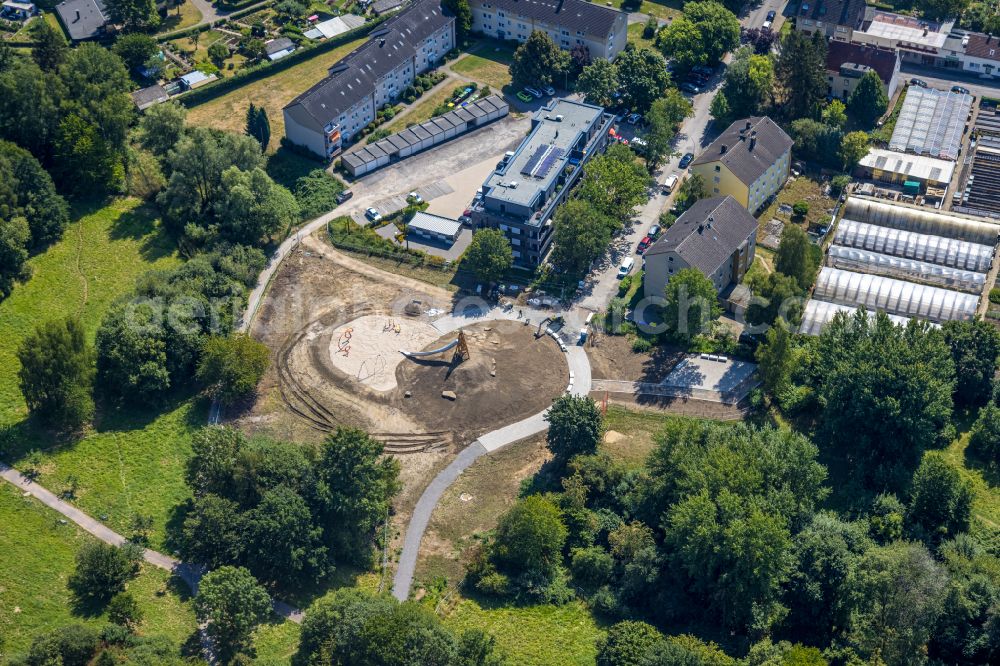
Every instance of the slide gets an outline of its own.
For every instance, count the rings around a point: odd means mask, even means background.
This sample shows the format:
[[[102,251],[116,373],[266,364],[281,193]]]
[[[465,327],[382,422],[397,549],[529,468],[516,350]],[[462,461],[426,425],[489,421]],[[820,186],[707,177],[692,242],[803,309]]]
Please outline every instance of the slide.
[[[401,350],[399,352],[408,357],[425,357],[445,352],[453,348],[459,344],[459,340],[457,338],[445,346],[434,350],[422,352],[409,352]]]

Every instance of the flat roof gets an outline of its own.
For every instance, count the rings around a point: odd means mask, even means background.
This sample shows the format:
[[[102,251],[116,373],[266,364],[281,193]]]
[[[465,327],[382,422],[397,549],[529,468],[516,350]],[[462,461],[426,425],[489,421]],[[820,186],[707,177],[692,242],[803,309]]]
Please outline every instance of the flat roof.
[[[548,189],[568,162],[572,151],[577,145],[581,136],[588,131],[603,113],[603,109],[597,106],[558,98],[547,108],[540,110],[535,117],[536,124],[529,135],[524,139],[502,171],[494,171],[484,183],[488,197],[499,201],[525,206],[530,205],[540,191]]]
[[[859,161],[859,165],[863,167],[882,170],[923,180],[950,183],[955,169],[955,162],[919,155],[908,154],[879,148],[872,148],[867,155]]]
[[[881,11],[875,11],[871,23],[863,32],[873,36],[894,41],[934,48],[940,48],[944,46],[948,36],[948,31],[943,29],[942,25],[937,23],[919,20],[913,17]]]
[[[417,212],[407,225],[410,229],[418,229],[433,233],[449,236],[456,236],[463,225],[456,220],[424,212]]]

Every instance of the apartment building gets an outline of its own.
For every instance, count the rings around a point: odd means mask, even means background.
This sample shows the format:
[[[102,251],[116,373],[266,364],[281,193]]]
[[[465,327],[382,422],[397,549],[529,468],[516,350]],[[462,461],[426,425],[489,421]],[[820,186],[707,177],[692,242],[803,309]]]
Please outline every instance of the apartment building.
[[[579,178],[587,161],[605,149],[614,117],[599,106],[557,98],[534,115],[530,132],[511,157],[505,158],[487,178],[481,188],[481,197],[471,210],[472,223],[477,228],[487,227],[500,229],[511,242],[515,261],[519,265],[532,268],[542,263],[551,246],[554,228],[552,217],[557,206],[564,201],[568,193]]]
[[[796,15],[795,26],[796,30],[810,34],[818,30],[824,34],[830,39],[840,41],[850,41],[855,28],[859,27],[863,19],[866,5],[865,0],[803,0],[799,5]]]
[[[470,0],[473,31],[503,40],[525,41],[534,30],[546,32],[558,46],[568,51],[577,46],[583,46],[587,48],[591,57],[612,60],[624,49],[627,42],[627,13],[605,6],[580,0]]]
[[[786,182],[789,174],[792,139],[775,123],[768,117],[751,117],[733,123],[691,163],[690,172],[701,175],[710,196],[731,196],[753,214],[760,209]]]
[[[376,111],[386,104],[395,101],[416,76],[434,67],[455,44],[455,17],[443,10],[439,0],[417,0],[373,31],[366,42],[332,66],[327,77],[296,98],[283,109],[286,138],[327,160],[337,155],[345,144],[350,143],[375,117]]]
[[[866,44],[831,41],[828,45],[826,64],[828,87],[827,94],[832,97],[837,97],[846,102],[863,76],[869,71],[874,71],[879,77],[888,98],[892,99],[901,78],[900,73],[901,62],[897,51],[893,49],[886,49]]]

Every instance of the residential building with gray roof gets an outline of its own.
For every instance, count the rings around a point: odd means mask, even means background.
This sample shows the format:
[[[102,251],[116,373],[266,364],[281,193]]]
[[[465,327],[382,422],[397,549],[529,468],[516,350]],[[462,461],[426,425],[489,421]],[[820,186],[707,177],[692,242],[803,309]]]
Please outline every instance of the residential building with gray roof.
[[[709,278],[718,293],[731,284],[740,282],[754,259],[758,222],[740,203],[730,196],[700,199],[677,219],[673,225],[644,253],[644,296],[649,297],[664,297],[666,284],[681,269],[694,268]]]
[[[65,0],[56,5],[55,10],[59,19],[73,42],[85,41],[95,39],[104,34],[109,18],[103,0]]]
[[[330,68],[328,76],[297,97],[283,109],[286,136],[292,143],[304,147],[321,157],[331,159],[340,152],[344,144],[351,142],[375,117],[378,109],[396,100],[405,88],[411,84],[417,75],[434,67],[455,44],[455,17],[444,11],[439,0],[417,0],[388,20],[371,33],[368,40]]]

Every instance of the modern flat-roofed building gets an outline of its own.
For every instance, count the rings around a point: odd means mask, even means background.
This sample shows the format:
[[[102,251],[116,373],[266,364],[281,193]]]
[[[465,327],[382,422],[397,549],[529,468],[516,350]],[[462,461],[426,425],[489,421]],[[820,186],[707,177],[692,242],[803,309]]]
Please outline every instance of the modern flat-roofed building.
[[[547,33],[557,45],[567,51],[577,46],[583,46],[587,48],[591,57],[612,60],[624,49],[627,41],[628,14],[619,10],[583,0],[471,0],[472,20],[472,31],[503,40],[513,40],[524,43],[534,29]]]
[[[828,95],[839,98],[846,102],[863,76],[869,71],[875,71],[882,83],[887,96],[890,100],[898,87],[900,76],[900,59],[897,51],[865,44],[831,41],[828,45],[826,65],[828,86]]]
[[[851,41],[899,51],[902,62],[911,62],[928,66],[961,68],[961,56],[964,51],[963,36],[953,32],[954,19],[941,22],[928,21],[911,16],[896,14],[869,7],[865,10],[865,16],[859,28],[853,31]]]
[[[730,284],[740,282],[754,259],[758,221],[730,195],[699,200],[676,220],[674,224],[644,253],[644,296],[649,297],[664,297],[666,284],[681,269],[696,268],[711,281],[718,293]]]
[[[417,212],[407,225],[407,232],[430,240],[450,245],[455,242],[462,230],[462,224],[456,220],[424,212]]]
[[[768,117],[752,117],[734,122],[691,163],[690,171],[703,177],[708,194],[719,196],[731,195],[750,212],[758,211],[770,197],[781,189],[789,175],[792,140],[781,128]]]
[[[873,147],[866,156],[859,161],[856,171],[869,179],[895,184],[917,183],[924,188],[948,189],[955,169],[955,162],[921,155],[907,154]]]
[[[374,119],[378,109],[395,100],[417,75],[434,67],[455,44],[455,18],[443,10],[439,0],[417,0],[388,20],[371,33],[368,40],[330,68],[328,76],[284,107],[285,135],[292,143],[306,148],[322,158],[331,159],[366,126]]]
[[[605,148],[614,117],[598,106],[557,98],[533,116],[531,131],[511,157],[507,158],[487,178],[482,187],[482,200],[473,207],[471,216],[475,227],[499,228],[511,242],[516,264],[528,267],[539,266],[552,244],[554,210],[564,199],[581,174],[585,163]]]

